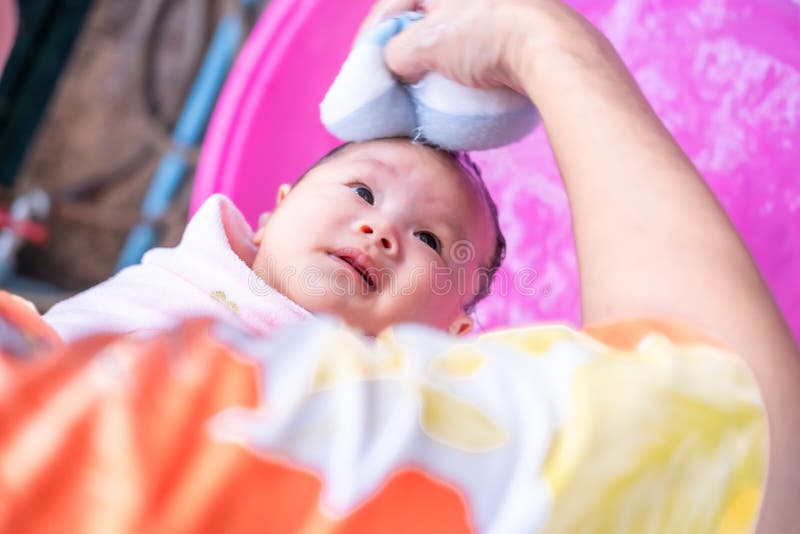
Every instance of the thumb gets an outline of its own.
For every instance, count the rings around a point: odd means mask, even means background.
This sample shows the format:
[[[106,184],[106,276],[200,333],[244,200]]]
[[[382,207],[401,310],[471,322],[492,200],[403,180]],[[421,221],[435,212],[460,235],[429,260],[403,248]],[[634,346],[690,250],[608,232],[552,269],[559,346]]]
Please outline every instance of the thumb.
[[[407,83],[415,83],[428,72],[435,69],[437,65],[436,57],[437,51],[437,45],[441,42],[444,26],[431,18],[425,18],[413,24],[391,39],[386,45],[384,51],[384,59],[387,66],[393,73]]]

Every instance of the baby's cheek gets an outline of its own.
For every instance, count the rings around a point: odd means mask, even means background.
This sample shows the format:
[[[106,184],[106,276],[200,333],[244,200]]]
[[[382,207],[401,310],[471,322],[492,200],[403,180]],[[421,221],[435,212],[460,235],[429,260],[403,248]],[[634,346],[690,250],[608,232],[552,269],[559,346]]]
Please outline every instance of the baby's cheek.
[[[424,284],[420,282],[414,285],[408,286],[401,284],[390,289],[388,288],[382,292],[377,303],[373,303],[369,308],[366,314],[371,316],[383,328],[392,325],[411,322],[421,323],[429,323],[428,314],[431,303],[424,289]]]
[[[453,315],[453,309],[457,306],[459,290],[458,280],[451,268],[439,267],[430,270],[416,282],[416,290],[413,297],[414,314],[418,321],[422,320],[440,326],[442,322]]]

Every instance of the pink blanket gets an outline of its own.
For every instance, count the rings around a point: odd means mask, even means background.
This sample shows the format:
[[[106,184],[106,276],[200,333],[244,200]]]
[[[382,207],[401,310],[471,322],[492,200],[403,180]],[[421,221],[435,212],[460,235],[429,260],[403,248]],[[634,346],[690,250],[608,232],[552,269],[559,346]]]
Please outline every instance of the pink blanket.
[[[252,230],[236,207],[224,195],[214,195],[207,200],[189,223],[179,245],[174,248],[158,248],[147,252],[140,265],[129,267],[110,279],[53,307],[44,317],[65,341],[71,341],[99,331],[112,332],[137,332],[168,328],[189,317],[207,316],[229,323],[243,324],[257,333],[269,333],[278,327],[310,317],[310,313],[298,306],[261,280],[250,268],[257,249],[251,242]]]

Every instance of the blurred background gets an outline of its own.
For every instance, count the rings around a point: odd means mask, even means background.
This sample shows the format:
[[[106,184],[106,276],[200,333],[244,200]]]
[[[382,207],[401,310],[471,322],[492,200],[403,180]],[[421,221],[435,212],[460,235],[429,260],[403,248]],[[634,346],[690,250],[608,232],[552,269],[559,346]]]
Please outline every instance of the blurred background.
[[[145,219],[154,224],[157,244],[176,245],[185,225],[199,142],[220,85],[233,54],[250,29],[267,2],[227,0],[25,0],[18,3],[19,24],[16,41],[0,84],[0,286],[30,299],[43,311],[60,299],[108,278],[123,259],[121,254],[131,228]],[[160,193],[166,207],[144,216],[140,208],[166,156],[179,160],[172,172],[170,191]],[[213,41],[225,19],[240,27],[229,36],[227,48]],[[183,136],[175,134],[183,110]],[[194,85],[196,93],[189,113],[186,109]]]

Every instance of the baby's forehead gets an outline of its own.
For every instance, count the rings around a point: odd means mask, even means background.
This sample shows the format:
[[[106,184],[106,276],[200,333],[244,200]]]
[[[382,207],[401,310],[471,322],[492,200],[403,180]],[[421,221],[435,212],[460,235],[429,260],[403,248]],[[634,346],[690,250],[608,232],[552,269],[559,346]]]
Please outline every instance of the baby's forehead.
[[[385,139],[351,144],[335,156],[351,163],[374,166],[387,172],[389,176],[408,180],[415,179],[427,185],[447,185],[471,193],[478,199],[482,198],[483,192],[482,182],[470,165],[461,161],[462,155],[445,151],[406,139]]]
[[[432,195],[441,197],[465,216],[477,216],[475,209],[480,210],[487,202],[485,197],[487,193],[480,177],[470,164],[461,160],[463,156],[404,139],[389,139],[352,143],[336,154],[334,158],[342,163],[356,166],[372,177],[396,187],[403,187],[411,196],[428,197]]]

